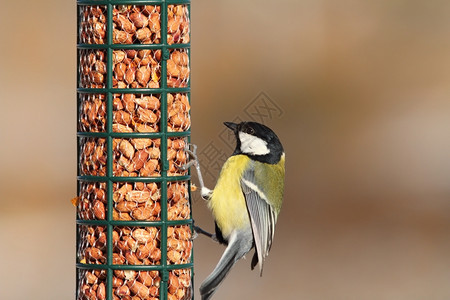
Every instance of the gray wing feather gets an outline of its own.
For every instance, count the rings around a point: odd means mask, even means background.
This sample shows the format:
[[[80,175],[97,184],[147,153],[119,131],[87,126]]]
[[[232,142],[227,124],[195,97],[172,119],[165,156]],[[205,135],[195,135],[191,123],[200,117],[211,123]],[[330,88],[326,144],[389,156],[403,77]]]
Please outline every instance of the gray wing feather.
[[[268,203],[267,198],[263,191],[257,186],[255,179],[255,173],[252,167],[245,171],[241,180],[241,187],[243,191],[248,211],[249,212],[255,245],[258,258],[260,273],[262,276],[263,265],[264,259],[268,254],[272,244],[274,234],[276,219],[276,213],[272,206]]]

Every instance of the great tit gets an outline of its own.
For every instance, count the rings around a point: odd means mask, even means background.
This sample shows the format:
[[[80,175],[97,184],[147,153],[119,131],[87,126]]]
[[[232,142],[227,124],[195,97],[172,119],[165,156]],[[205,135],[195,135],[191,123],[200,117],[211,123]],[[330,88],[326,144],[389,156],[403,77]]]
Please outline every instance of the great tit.
[[[263,264],[270,250],[274,236],[275,225],[281,208],[284,189],[285,165],[285,155],[282,144],[276,134],[269,128],[262,124],[254,122],[242,122],[238,124],[225,122],[226,126],[234,132],[237,141],[235,150],[224,164],[214,189],[210,190],[204,186],[199,165],[194,153],[194,160],[200,183],[202,197],[207,201],[215,221],[215,235],[209,235],[227,247],[216,267],[200,286],[200,292],[203,300],[210,299],[218,286],[224,279],[234,264],[255,246],[255,252],[251,262],[251,270],[259,263],[260,276],[262,276]]]

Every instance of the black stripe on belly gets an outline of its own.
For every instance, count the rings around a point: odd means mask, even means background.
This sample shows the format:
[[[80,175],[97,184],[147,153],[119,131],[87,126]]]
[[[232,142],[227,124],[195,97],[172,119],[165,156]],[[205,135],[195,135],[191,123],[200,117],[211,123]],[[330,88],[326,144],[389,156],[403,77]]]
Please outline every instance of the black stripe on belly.
[[[228,245],[228,241],[224,239],[223,235],[221,231],[216,222],[215,223],[215,231],[216,237],[219,242],[220,243],[226,245]]]

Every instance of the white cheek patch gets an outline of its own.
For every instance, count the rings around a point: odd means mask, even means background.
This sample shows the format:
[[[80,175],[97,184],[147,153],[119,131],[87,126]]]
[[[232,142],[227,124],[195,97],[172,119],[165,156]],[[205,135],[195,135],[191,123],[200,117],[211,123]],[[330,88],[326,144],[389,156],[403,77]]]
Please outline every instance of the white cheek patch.
[[[249,134],[243,132],[239,132],[239,138],[241,142],[241,151],[244,153],[252,155],[265,155],[269,153],[270,153],[270,151],[267,146],[267,142],[259,138]]]

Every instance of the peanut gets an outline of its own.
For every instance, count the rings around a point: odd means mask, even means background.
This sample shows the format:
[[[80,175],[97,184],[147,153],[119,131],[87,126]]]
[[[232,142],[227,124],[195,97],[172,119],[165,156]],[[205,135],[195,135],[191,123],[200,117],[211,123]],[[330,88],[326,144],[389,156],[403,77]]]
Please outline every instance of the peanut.
[[[120,201],[115,205],[115,209],[119,211],[120,212],[126,212],[128,213],[134,210],[138,205],[138,203],[134,201]]]
[[[97,219],[104,220],[105,218],[105,208],[104,204],[100,201],[95,201],[93,206],[93,210],[94,214]]]
[[[133,22],[131,22],[128,18],[121,14],[117,13],[116,14],[112,13],[114,14],[113,19],[114,24],[116,25],[126,32],[130,34],[134,34],[136,31],[136,27]]]
[[[125,157],[129,158],[130,160],[134,155],[135,151],[134,148],[128,140],[122,139],[119,145],[119,151],[125,155]]]
[[[150,292],[148,287],[138,281],[130,281],[129,280],[128,285],[132,293],[136,295],[141,298],[144,298],[149,297]]]
[[[129,19],[133,22],[135,26],[140,28],[145,27],[148,25],[148,21],[147,17],[143,14],[138,12],[135,12],[129,15]]]
[[[149,220],[152,215],[152,212],[150,208],[148,207],[138,207],[131,212],[131,217],[136,220]]]

